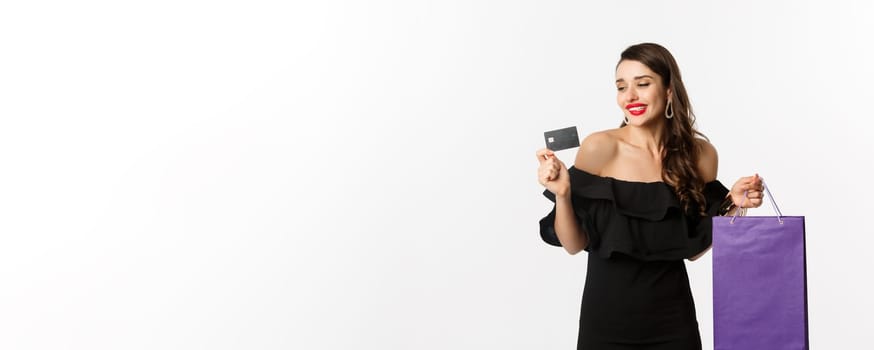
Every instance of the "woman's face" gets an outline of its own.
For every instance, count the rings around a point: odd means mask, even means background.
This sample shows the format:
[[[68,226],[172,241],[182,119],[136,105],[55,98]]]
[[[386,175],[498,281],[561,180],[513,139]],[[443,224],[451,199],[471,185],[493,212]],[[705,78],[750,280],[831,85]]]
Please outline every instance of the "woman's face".
[[[627,118],[630,125],[643,125],[659,119],[664,119],[665,106],[670,93],[662,83],[662,77],[654,72],[641,62],[630,60],[623,60],[618,66],[616,70],[617,104]]]

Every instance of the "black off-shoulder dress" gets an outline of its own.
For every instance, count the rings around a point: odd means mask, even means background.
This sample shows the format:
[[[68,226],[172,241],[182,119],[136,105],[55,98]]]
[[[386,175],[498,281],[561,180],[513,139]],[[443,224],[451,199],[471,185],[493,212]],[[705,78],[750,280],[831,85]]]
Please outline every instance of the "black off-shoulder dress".
[[[711,216],[715,215],[728,190],[720,181],[707,182],[704,191],[708,216],[687,215],[672,188],[664,182],[634,182],[599,176],[571,167],[569,169],[573,206],[577,221],[589,237],[587,273],[580,312],[580,322],[577,348],[589,350],[636,349],[668,349],[673,350],[702,349],[696,315],[684,259],[692,257],[706,249],[712,242]],[[554,229],[555,208],[540,221],[541,238],[548,244],[561,246]],[[555,196],[547,190],[543,194],[554,203]]]

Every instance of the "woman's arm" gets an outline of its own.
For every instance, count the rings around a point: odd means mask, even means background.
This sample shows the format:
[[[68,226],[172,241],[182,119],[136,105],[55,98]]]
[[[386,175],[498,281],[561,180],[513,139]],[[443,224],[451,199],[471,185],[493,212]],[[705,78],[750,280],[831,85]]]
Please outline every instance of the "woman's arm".
[[[547,149],[539,150],[537,155],[541,165],[538,173],[540,182],[555,195],[555,202],[556,206],[553,227],[560,243],[570,255],[574,255],[585,249],[589,243],[588,234],[582,228],[576,217],[572,203],[569,176],[567,169],[563,163],[555,157],[553,152]],[[592,134],[584,139],[578,151],[574,166],[578,169],[594,174],[599,174],[602,167],[612,156],[615,151],[615,141],[611,147],[611,138],[603,132]]]
[[[556,195],[556,216],[554,226],[556,234],[564,247],[572,255],[581,251],[587,247],[589,242],[587,233],[583,231],[581,225],[577,220],[572,205],[570,191],[564,196]],[[601,169],[615,156],[616,143],[607,133],[600,132],[589,135],[582,141],[575,160],[574,167],[592,174],[599,174]]]
[[[576,218],[572,204],[569,175],[568,171],[563,162],[559,160],[551,150],[545,148],[537,151],[537,158],[540,163],[538,171],[538,181],[555,195],[555,214],[552,225],[559,243],[569,254],[573,255],[584,249],[588,244],[587,235],[582,231]]]
[[[554,227],[557,236],[562,245],[569,254],[574,255],[585,249],[588,245],[588,235],[582,229],[580,224],[576,218],[572,204],[569,192],[567,195],[561,196],[556,195],[556,207]]]

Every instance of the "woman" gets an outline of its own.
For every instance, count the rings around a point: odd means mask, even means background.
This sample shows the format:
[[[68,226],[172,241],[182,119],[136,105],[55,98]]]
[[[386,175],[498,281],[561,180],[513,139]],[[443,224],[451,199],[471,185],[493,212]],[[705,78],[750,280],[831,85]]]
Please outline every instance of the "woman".
[[[541,220],[541,236],[547,243],[562,247],[570,254],[588,250],[587,275],[581,304],[578,349],[701,349],[701,341],[684,259],[695,260],[710,248],[712,234],[711,217],[715,215],[733,215],[737,209],[761,206],[763,186],[757,175],[739,178],[729,191],[717,179],[717,154],[715,149],[694,126],[695,118],[675,60],[665,48],[656,44],[644,43],[629,47],[622,54],[616,69],[617,102],[625,117],[619,128],[595,132],[582,141],[573,166],[568,168],[548,149],[537,150],[539,182],[546,187],[545,195],[556,204],[553,211]]]

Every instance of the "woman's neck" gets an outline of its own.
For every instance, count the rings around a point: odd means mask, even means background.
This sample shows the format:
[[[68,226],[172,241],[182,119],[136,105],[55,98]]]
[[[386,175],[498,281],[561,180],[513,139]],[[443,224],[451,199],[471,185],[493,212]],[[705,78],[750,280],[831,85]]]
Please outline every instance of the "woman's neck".
[[[640,148],[651,154],[655,157],[661,157],[663,147],[662,138],[665,131],[665,123],[656,122],[638,126],[627,126],[622,129],[626,129],[627,142],[632,145]]]

